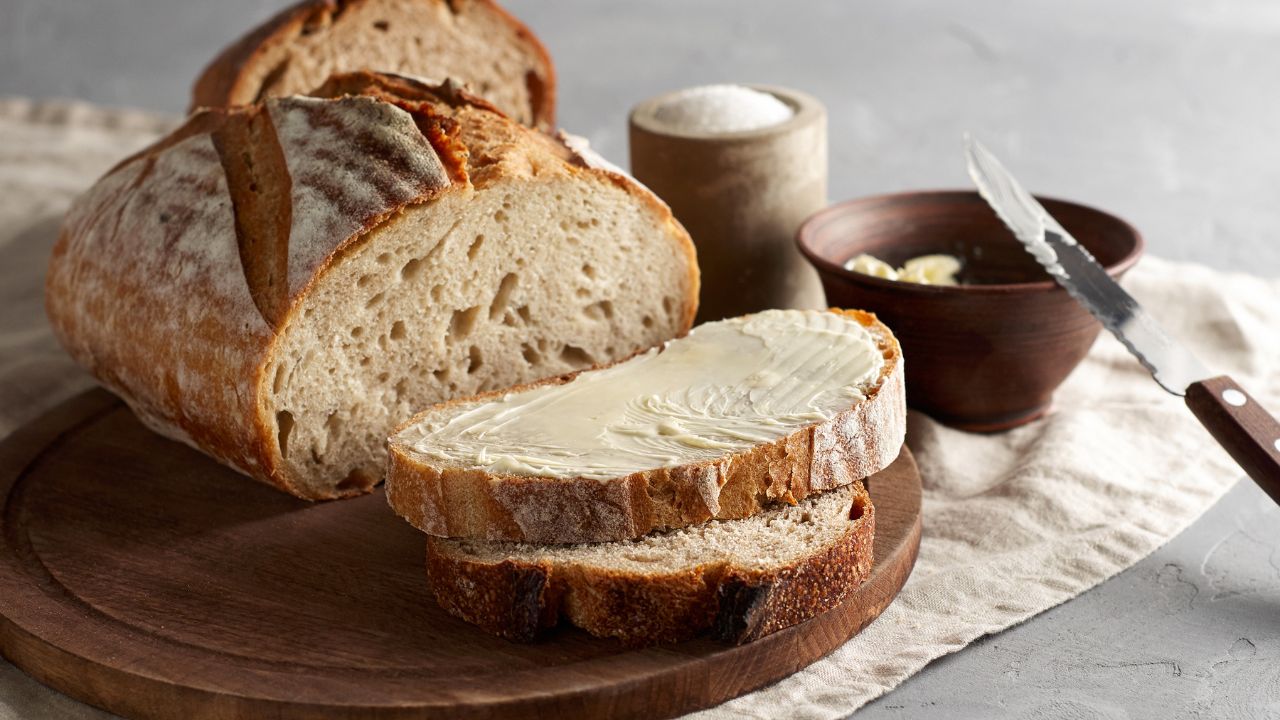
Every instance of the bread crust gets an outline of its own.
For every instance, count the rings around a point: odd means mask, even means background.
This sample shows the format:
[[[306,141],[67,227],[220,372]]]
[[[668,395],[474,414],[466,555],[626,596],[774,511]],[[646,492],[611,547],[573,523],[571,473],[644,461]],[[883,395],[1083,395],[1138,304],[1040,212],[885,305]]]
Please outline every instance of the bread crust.
[[[390,439],[386,497],[394,510],[417,528],[434,536],[548,543],[606,542],[640,537],[652,531],[693,525],[711,519],[743,518],[756,514],[773,502],[795,503],[812,494],[846,485],[885,469],[898,455],[907,431],[902,352],[891,332],[871,312],[832,309],[862,324],[872,333],[885,360],[879,379],[864,401],[820,423],[807,426],[777,440],[716,459],[644,471],[606,481],[586,478],[552,478],[490,473],[482,470],[442,466],[396,439],[399,433],[438,409],[572,380],[579,373],[571,373],[513,388],[443,403],[422,412],[402,425]]]
[[[201,73],[192,89],[191,112],[203,107],[224,107],[251,103],[263,99],[256,97],[258,90],[249,86],[249,69],[262,62],[277,48],[287,45],[310,24],[324,24],[350,7],[371,0],[304,0],[278,13],[222,50]],[[550,54],[532,31],[493,0],[468,0],[468,4],[480,12],[488,13],[499,22],[508,25],[538,58],[538,67],[529,70],[537,80],[530,89],[531,99],[530,113],[536,127],[547,131],[555,128],[556,76]],[[420,0],[431,3],[453,5],[447,0]]]
[[[237,470],[302,498],[323,499],[365,493],[379,478],[348,486],[290,476],[280,452],[269,407],[271,379],[266,376],[279,340],[305,298],[339,258],[409,206],[430,202],[446,193],[531,177],[530,166],[599,182],[618,183],[616,175],[579,165],[569,149],[547,135],[519,126],[451,82],[435,85],[415,81],[412,98],[395,94],[406,82],[363,72],[337,79],[343,87],[322,98],[280,98],[245,107],[201,110],[169,136],[117,165],[72,204],[53,250],[46,282],[46,309],[56,336],[75,359],[129,404],[142,421],[157,432],[191,445]],[[697,272],[690,239],[661,201],[633,183],[630,192],[645,203]],[[350,146],[323,143],[324,131],[353,134]],[[685,298],[686,330],[696,310],[696,279]],[[332,181],[331,176],[366,178],[369,186],[352,187]],[[379,86],[377,97],[362,96],[358,88]],[[281,226],[260,219],[291,218]],[[344,172],[327,172],[337,162]]]
[[[498,563],[479,562],[454,551],[448,539],[429,537],[427,547],[427,570],[434,596],[444,610],[491,633],[524,643],[535,639],[564,620],[599,637],[614,637],[629,645],[678,642],[708,631],[720,641],[742,644],[806,620],[839,604],[871,574],[876,512],[861,481],[850,487],[853,497],[850,525],[835,542],[825,545],[786,567],[760,570],[715,561],[662,574],[641,575],[594,567],[564,566],[550,560],[528,562],[508,558]]]

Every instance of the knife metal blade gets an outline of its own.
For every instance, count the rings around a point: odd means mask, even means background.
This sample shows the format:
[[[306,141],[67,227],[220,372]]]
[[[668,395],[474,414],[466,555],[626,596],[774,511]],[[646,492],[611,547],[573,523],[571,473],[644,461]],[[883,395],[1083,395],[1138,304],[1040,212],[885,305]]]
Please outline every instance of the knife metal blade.
[[[1182,397],[1192,383],[1211,377],[1212,373],[1188,350],[1173,340],[1144,308],[1112,279],[1087,250],[1082,246],[1027,192],[990,151],[971,137],[966,136],[968,170],[981,195],[1029,252],[1061,286],[1096,317],[1148,370],[1164,389]]]
[[[1160,385],[1173,394],[1183,396],[1189,409],[1224,449],[1273,500],[1280,504],[1280,422],[1229,376],[1210,377],[1209,371],[1187,350],[1172,340],[1149,314],[1105,272],[1093,257],[1026,191],[985,147],[966,135],[969,172],[984,199],[1051,276],[1099,320],[1149,370]]]

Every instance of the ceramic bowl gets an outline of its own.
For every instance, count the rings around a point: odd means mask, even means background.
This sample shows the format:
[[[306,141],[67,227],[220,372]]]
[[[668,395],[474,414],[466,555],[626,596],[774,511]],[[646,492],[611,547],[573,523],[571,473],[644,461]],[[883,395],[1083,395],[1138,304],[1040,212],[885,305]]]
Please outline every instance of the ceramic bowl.
[[[974,431],[996,431],[1029,422],[1048,411],[1055,390],[1085,356],[1101,329],[1100,324],[1047,276],[974,191],[922,191],[863,198],[830,206],[807,219],[797,231],[798,248],[819,271],[829,305],[874,311],[894,332],[903,347],[908,404],[951,426]],[[1109,213],[1074,203],[1039,197],[1045,208],[1117,279],[1138,260],[1145,241],[1131,225]],[[941,252],[959,257],[963,265],[958,286],[934,286],[887,280],[844,269],[846,260],[865,252],[898,267],[909,258]]]

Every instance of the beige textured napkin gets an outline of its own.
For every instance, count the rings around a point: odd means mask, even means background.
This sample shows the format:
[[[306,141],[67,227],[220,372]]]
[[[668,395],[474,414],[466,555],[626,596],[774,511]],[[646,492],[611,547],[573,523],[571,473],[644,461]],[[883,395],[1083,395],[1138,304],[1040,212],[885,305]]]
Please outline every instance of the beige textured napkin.
[[[1165,394],[1114,339],[1105,334],[1056,394],[1054,412],[1039,422],[996,436],[971,435],[947,428],[918,413],[910,413],[908,437],[924,478],[923,537],[916,569],[895,602],[857,637],[808,669],[765,689],[693,716],[701,720],[748,717],[838,718],[892,689],[933,659],[960,650],[975,639],[1007,628],[1076,596],[1139,561],[1193,522],[1243,474],[1192,417],[1180,399]],[[1280,406],[1280,341],[1272,314],[1280,304],[1280,283],[1147,257],[1124,282],[1130,291],[1217,371],[1231,374],[1263,402]]]
[[[697,715],[701,718],[746,717],[834,718],[843,716],[890,689],[935,658],[959,650],[976,638],[1008,627],[1075,596],[1138,561],[1189,524],[1242,475],[1193,420],[1178,399],[1163,394],[1115,341],[1106,335],[1058,393],[1054,412],[1041,422],[997,436],[970,435],[945,428],[916,413],[910,417],[909,438],[925,477],[924,536],[917,568],[896,602],[863,633],[827,658],[784,681]],[[141,146],[172,123],[171,119],[73,104],[35,105],[22,101],[0,101],[0,436],[92,383],[57,348],[44,321],[40,296],[43,268],[60,215],[72,197],[123,155]],[[1280,341],[1269,313],[1280,304],[1280,283],[1146,257],[1130,275],[1127,286],[1216,369],[1233,374],[1264,402],[1280,400]],[[0,660],[0,720],[108,717],[47,689]]]

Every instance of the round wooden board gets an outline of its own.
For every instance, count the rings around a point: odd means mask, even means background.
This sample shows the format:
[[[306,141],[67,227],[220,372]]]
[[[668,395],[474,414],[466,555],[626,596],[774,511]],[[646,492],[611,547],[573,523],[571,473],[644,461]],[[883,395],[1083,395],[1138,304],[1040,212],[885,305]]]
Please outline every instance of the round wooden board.
[[[703,639],[637,651],[564,627],[542,642],[523,646],[489,636],[441,611],[430,597],[424,570],[424,538],[390,511],[381,493],[342,502],[307,504],[239,476],[186,447],[150,433],[116,398],[98,389],[74,398],[0,443],[0,489],[5,495],[0,553],[0,649],[11,661],[43,682],[87,703],[133,718],[436,718],[665,717],[707,707],[775,681],[826,655],[879,615],[903,585],[914,563],[920,537],[920,477],[909,452],[869,483],[877,518],[874,574],[852,598],[822,616],[740,647]]]

